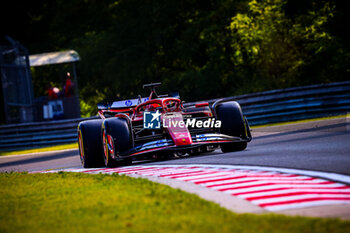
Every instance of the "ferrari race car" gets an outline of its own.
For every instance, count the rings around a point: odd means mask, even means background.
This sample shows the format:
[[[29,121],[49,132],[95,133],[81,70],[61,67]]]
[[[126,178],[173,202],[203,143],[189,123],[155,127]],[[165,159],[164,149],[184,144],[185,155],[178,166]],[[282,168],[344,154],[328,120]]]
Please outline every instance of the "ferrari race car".
[[[80,157],[82,165],[86,168],[106,166],[111,167],[130,164],[133,159],[149,157],[154,158],[160,158],[175,157],[213,151],[220,146],[223,153],[244,150],[252,139],[248,122],[244,116],[239,104],[234,101],[219,101],[198,103],[193,106],[184,107],[183,102],[177,97],[161,96],[157,95],[156,90],[160,83],[143,85],[151,90],[149,97],[118,101],[98,104],[98,113],[101,119],[86,120],[79,123],[78,128],[78,137]]]

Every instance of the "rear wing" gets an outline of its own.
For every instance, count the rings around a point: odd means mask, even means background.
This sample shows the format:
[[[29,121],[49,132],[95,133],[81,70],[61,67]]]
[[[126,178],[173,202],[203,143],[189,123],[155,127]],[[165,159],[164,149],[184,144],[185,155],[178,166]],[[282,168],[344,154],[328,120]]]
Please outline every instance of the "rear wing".
[[[145,102],[149,100],[149,97],[140,97],[142,98],[132,99],[123,100],[119,101],[109,102],[99,103],[97,106],[99,111],[100,110],[119,109],[134,107],[141,103]]]

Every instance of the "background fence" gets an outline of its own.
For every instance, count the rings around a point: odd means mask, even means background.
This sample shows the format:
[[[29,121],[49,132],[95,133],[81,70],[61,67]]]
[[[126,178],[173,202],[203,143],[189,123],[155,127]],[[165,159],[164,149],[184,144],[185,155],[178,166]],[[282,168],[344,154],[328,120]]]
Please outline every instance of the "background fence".
[[[239,102],[245,115],[251,125],[257,125],[306,119],[328,116],[345,114],[350,112],[350,81],[327,84],[317,85],[294,88],[282,89],[233,97],[221,98],[225,100],[233,100]],[[75,142],[77,141],[76,129],[79,122],[87,118],[78,118],[78,119],[31,123],[6,125],[0,127],[0,151],[7,151],[61,144]],[[206,102],[204,101],[186,103],[185,106],[190,107],[194,107],[195,103]],[[218,99],[208,100],[210,102]]]
[[[273,123],[290,121],[314,118],[335,115],[345,114],[350,111],[350,81],[316,85],[293,88],[275,90],[232,97],[221,98],[225,100],[233,100],[239,102],[245,115],[251,125],[257,125]],[[187,107],[204,101],[185,104]],[[212,100],[208,100],[208,102],[218,100],[217,98]]]

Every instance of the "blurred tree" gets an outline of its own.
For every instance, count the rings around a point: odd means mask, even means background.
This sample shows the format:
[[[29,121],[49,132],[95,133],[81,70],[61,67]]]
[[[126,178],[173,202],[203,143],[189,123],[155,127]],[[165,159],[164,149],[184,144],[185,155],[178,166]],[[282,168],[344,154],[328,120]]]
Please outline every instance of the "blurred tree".
[[[248,3],[249,9],[247,13],[242,14],[240,13],[233,17],[230,25],[230,29],[232,33],[232,47],[235,52],[232,57],[235,69],[239,72],[245,72],[251,69],[251,77],[245,76],[244,78],[256,83],[257,91],[269,89],[282,88],[293,86],[303,85],[311,83],[317,78],[318,82],[327,81],[320,79],[319,71],[306,78],[305,73],[309,67],[313,69],[323,69],[312,63],[320,56],[324,58],[325,51],[328,50],[333,41],[332,37],[326,29],[326,24],[334,16],[334,6],[328,2],[324,2],[317,4],[312,2],[307,11],[300,15],[295,14],[293,18],[287,16],[285,12],[287,0],[263,0],[259,1],[253,0]]]
[[[84,116],[96,113],[96,103],[105,100],[114,100],[122,98],[136,97],[140,92],[143,96],[149,94],[142,90],[142,83],[162,81],[164,85],[160,92],[179,91],[184,100],[188,101],[221,97],[279,88],[326,82],[340,81],[348,79],[350,70],[350,39],[347,32],[349,17],[345,1],[335,0],[169,0],[142,1],[138,0],[38,0],[34,1],[16,0],[5,3],[9,6],[1,8],[2,35],[10,35],[27,47],[31,53],[37,53],[67,49],[76,49],[82,58],[78,65],[79,86],[82,105],[82,112]],[[44,83],[59,82],[57,72],[65,74],[65,67],[35,69],[33,77],[36,95],[44,95]]]
[[[227,77],[227,70],[230,54],[229,32],[226,27],[233,12],[237,12],[241,4],[235,4],[230,0],[222,2],[210,1],[176,1],[178,0],[143,2],[130,0],[116,2],[108,6],[111,20],[105,30],[85,32],[84,37],[81,37],[74,42],[84,60],[81,62],[80,71],[84,83],[89,83],[81,93],[87,102],[94,105],[97,87],[102,87],[97,92],[102,93],[110,100],[135,96],[142,91],[141,87],[143,83],[162,81],[164,84],[163,92],[178,90],[185,100],[192,100],[217,97],[223,94],[222,88],[225,83],[221,81],[222,77]],[[233,92],[227,89],[226,96]]]

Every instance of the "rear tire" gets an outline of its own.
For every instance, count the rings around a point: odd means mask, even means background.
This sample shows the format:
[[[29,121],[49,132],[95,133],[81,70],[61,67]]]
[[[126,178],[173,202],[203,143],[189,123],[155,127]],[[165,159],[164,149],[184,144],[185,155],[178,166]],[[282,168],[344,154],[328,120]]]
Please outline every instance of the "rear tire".
[[[94,168],[104,166],[103,155],[102,145],[101,140],[101,126],[102,120],[90,120],[84,121],[79,123],[78,128],[78,138],[79,150],[81,162],[84,168]]]
[[[102,140],[103,154],[104,162],[105,166],[109,167],[113,167],[131,164],[133,159],[129,158],[124,159],[120,158],[119,154],[132,148],[132,141],[131,134],[127,120],[122,118],[110,118],[103,121],[102,128],[102,137],[101,142]]]
[[[236,101],[226,102],[222,103],[217,106],[216,111],[219,121],[220,119],[222,124],[220,132],[227,135],[234,136],[242,138],[247,138],[248,133],[249,129],[245,121],[240,105]],[[224,143],[220,145],[221,149],[223,153],[238,151],[244,150],[247,146],[247,142],[234,142],[232,143]]]

